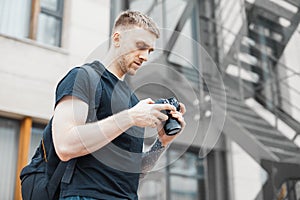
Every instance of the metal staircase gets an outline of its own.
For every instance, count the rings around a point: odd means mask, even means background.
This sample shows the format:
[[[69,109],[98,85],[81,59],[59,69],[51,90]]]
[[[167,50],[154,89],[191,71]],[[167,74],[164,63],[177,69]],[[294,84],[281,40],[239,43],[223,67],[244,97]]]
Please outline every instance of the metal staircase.
[[[288,101],[282,98],[281,99],[279,85],[284,78],[276,76],[278,68],[282,68],[288,72],[287,76],[300,76],[290,68],[279,62],[284,50],[297,27],[300,21],[300,0],[286,0],[282,3],[287,3],[292,6],[288,7],[279,5],[278,2],[269,0],[257,0],[252,3],[245,1],[246,19],[240,29],[227,53],[219,62],[220,69],[223,74],[223,78],[226,89],[227,99],[227,113],[226,120],[223,132],[229,137],[237,143],[263,167],[269,173],[269,179],[256,199],[263,199],[272,200],[276,198],[279,190],[283,182],[291,179],[300,179],[300,149],[293,141],[300,132],[300,123],[295,119],[281,107],[281,101]],[[275,126],[273,126],[250,108],[244,101],[250,97],[254,98],[258,102],[265,106],[263,107],[273,113],[276,118],[283,121],[296,131],[296,135],[292,140],[283,135]],[[223,98],[218,99],[218,92],[221,89],[217,80],[212,77],[204,74],[206,94],[212,96],[220,101]],[[257,75],[259,81],[253,82],[245,80],[241,76],[241,70]],[[239,67],[239,76],[233,76],[225,72],[230,64]],[[256,64],[245,62],[238,57],[242,53],[256,59]],[[201,20],[206,20],[218,26],[221,26],[209,17],[200,16]],[[252,41],[249,43],[244,43],[245,39]]]
[[[282,108],[282,101],[292,107],[292,104],[280,94],[279,84],[285,84],[282,80],[290,76],[297,76],[300,78],[299,74],[287,66],[279,62],[283,52],[295,31],[300,21],[300,0],[281,0],[285,3],[288,3],[292,9],[277,4],[280,0],[255,0],[252,4],[245,0],[242,8],[245,13],[245,18],[238,33],[233,33],[228,27],[227,29],[220,24],[214,13],[206,10],[215,10],[221,1],[200,0],[199,2],[200,34],[200,40],[205,49],[216,63],[221,74],[225,85],[226,103],[222,94],[224,88],[220,87],[219,78],[213,77],[216,73],[212,70],[213,66],[201,55],[201,72],[202,80],[199,81],[199,72],[195,69],[183,67],[178,67],[179,71],[186,75],[189,80],[204,88],[204,96],[209,96],[222,107],[225,102],[227,113],[223,133],[238,144],[262,166],[268,172],[269,177],[261,192],[257,197],[257,200],[271,200],[276,199],[281,186],[285,181],[293,179],[300,180],[300,148],[295,144],[294,140],[300,132],[300,123]],[[276,123],[280,119],[291,127],[297,133],[293,139],[289,139],[279,131],[277,125],[272,125],[259,115],[250,107],[245,102],[248,98],[253,98],[258,102],[267,110],[273,113],[276,119]],[[223,41],[220,42],[220,36],[224,27],[229,34],[234,34],[234,40],[225,55],[219,52],[223,47]],[[245,80],[242,76],[241,70],[247,73],[254,75],[259,79],[256,81]],[[239,72],[238,76],[234,76],[226,72],[230,65],[234,65],[238,68]],[[256,63],[246,61],[240,58],[240,54],[246,55],[255,59]],[[285,70],[287,74],[281,78],[277,76],[277,69]],[[210,101],[203,108],[208,110],[213,101]],[[171,44],[168,49],[173,49]],[[177,31],[181,31],[182,28],[178,28]]]
[[[244,102],[239,99],[235,94],[230,92],[231,88],[226,88],[227,117],[224,129],[224,133],[235,139],[241,146],[247,148],[246,150],[256,161],[260,163],[262,159],[270,160],[277,162],[283,162],[287,160],[295,159],[295,163],[300,163],[300,149],[295,143],[291,141],[274,127],[270,125],[267,121],[254,111]],[[218,82],[213,83],[213,79],[206,79],[206,82],[209,86],[209,88],[213,88],[213,90],[207,91],[207,94],[213,94],[213,98],[215,98],[218,102],[222,101],[222,97],[219,98],[218,94]],[[249,141],[253,141],[253,145],[249,145]]]

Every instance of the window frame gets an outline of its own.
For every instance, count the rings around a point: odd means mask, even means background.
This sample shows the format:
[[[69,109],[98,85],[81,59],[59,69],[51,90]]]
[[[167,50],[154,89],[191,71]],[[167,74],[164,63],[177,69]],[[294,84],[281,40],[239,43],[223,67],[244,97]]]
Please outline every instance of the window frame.
[[[62,41],[63,18],[64,4],[64,0],[57,0],[57,7],[56,11],[52,10],[46,8],[41,6],[41,0],[32,0],[31,9],[30,25],[29,36],[28,38],[33,40],[37,41],[38,30],[38,26],[39,14],[44,14],[48,16],[53,17],[59,21],[59,30],[58,43],[56,47],[61,47]]]

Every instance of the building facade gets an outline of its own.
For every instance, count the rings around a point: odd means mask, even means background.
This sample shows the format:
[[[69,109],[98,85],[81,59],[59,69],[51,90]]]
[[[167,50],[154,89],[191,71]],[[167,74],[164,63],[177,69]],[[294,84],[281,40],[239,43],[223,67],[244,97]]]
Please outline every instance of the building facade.
[[[148,97],[155,99],[164,97],[175,96],[187,106],[187,112],[185,118],[188,123],[186,129],[161,157],[156,168],[141,181],[139,191],[140,200],[164,199],[171,200],[252,200],[287,199],[292,200],[300,198],[300,148],[300,109],[297,104],[300,97],[299,82],[299,57],[297,53],[300,45],[300,2],[296,0],[188,0],[153,0],[149,1],[135,0],[26,0],[21,2],[14,0],[0,0],[0,49],[1,53],[0,74],[1,89],[0,108],[0,156],[4,164],[0,166],[0,199],[20,199],[20,184],[18,176],[20,169],[28,163],[36,147],[39,143],[44,126],[53,114],[54,95],[56,84],[72,67],[80,65],[91,59],[97,59],[97,50],[108,47],[109,36],[113,21],[120,11],[129,9],[141,11],[151,16],[161,28],[161,36],[156,45],[156,51],[136,77],[126,77],[140,99]],[[151,130],[146,130],[145,149],[152,143],[155,137]]]

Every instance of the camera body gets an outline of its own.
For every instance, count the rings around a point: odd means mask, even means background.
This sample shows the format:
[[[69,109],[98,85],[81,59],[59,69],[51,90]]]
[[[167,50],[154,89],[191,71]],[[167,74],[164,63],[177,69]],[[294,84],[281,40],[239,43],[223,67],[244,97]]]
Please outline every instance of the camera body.
[[[165,133],[170,136],[175,135],[180,132],[182,128],[178,120],[171,115],[169,110],[165,110],[164,113],[168,115],[168,120],[165,122],[164,127]],[[154,102],[157,104],[169,104],[173,105],[176,109],[178,112],[180,109],[180,105],[176,98],[174,97],[170,97],[172,98],[165,99],[161,98]]]

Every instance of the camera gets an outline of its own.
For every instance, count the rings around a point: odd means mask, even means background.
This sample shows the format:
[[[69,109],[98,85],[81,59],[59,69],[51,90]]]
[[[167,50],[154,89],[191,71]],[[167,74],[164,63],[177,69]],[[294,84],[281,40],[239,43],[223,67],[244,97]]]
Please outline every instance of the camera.
[[[168,115],[168,120],[165,122],[164,127],[165,133],[170,136],[175,135],[179,132],[180,132],[182,127],[181,126],[178,120],[171,115],[169,110],[165,110],[164,113]],[[174,97],[170,97],[172,98],[165,99],[161,98],[154,102],[157,104],[169,104],[173,105],[176,109],[178,112],[180,109],[180,105],[176,98]]]

